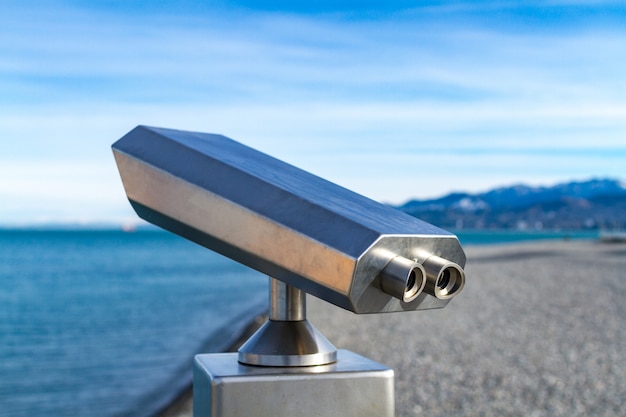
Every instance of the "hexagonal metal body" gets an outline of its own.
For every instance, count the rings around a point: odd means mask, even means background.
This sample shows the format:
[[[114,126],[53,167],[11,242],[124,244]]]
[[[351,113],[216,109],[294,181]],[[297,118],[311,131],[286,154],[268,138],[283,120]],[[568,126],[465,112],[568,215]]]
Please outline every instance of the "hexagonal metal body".
[[[421,263],[428,256],[434,255],[464,267],[465,256],[457,239],[454,235],[390,207],[379,203],[220,135],[138,126],[114,144],[113,150],[128,198],[139,216],[148,221],[334,304],[356,313],[369,313],[412,310],[444,307],[450,299],[440,299],[424,292],[411,302],[404,302],[381,291],[380,276],[382,270],[394,257],[399,256]]]

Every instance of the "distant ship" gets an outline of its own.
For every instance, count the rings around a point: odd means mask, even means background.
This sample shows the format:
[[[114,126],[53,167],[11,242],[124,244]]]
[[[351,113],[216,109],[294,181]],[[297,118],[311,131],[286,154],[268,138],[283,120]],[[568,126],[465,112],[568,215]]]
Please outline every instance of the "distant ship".
[[[137,229],[136,224],[128,223],[126,223],[121,226],[122,231],[127,232],[135,232]]]

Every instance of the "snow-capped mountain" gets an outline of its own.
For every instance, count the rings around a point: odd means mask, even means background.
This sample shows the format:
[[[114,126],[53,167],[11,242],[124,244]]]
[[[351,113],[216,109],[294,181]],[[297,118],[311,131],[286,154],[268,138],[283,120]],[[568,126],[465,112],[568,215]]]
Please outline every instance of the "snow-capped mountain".
[[[482,193],[475,194],[463,193],[452,193],[437,199],[425,200],[412,200],[397,208],[410,214],[437,225],[450,228],[477,228],[554,229],[585,229],[626,227],[626,183],[616,179],[592,179],[590,180],[564,183],[549,187],[535,187],[522,184],[498,188]]]

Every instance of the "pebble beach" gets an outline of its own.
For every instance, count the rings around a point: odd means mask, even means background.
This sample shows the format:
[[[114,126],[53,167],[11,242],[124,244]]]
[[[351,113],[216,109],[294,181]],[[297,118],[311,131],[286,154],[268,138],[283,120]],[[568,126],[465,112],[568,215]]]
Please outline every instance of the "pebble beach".
[[[605,244],[594,241],[543,241],[539,242],[486,246],[467,246],[466,287],[445,309],[418,312],[375,315],[356,315],[308,296],[308,318],[336,347],[351,350],[395,369],[396,416],[626,416],[626,243]],[[162,416],[192,416],[190,395]]]

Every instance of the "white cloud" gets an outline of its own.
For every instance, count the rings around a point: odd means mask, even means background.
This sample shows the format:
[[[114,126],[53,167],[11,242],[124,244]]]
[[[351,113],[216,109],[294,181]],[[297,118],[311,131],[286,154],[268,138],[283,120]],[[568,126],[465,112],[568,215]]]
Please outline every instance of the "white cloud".
[[[222,133],[380,200],[398,202],[408,197],[437,195],[453,189],[476,190],[521,181],[538,183],[600,175],[623,176],[626,123],[626,61],[620,58],[626,48],[626,35],[619,27],[532,33],[437,22],[430,24],[410,13],[378,21],[348,21],[330,16],[323,19],[289,15],[232,13],[212,16],[160,16],[122,15],[66,8],[26,10],[7,10],[0,26],[0,146],[0,172],[13,180],[0,186],[3,212],[23,213],[26,206],[39,208],[53,204],[63,213],[64,201],[82,210],[104,216],[126,210],[109,149],[111,143],[138,124]],[[601,151],[590,156],[583,152],[591,147]]]

